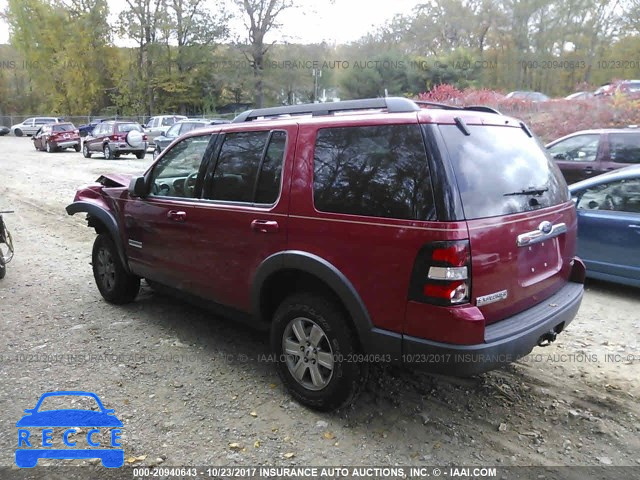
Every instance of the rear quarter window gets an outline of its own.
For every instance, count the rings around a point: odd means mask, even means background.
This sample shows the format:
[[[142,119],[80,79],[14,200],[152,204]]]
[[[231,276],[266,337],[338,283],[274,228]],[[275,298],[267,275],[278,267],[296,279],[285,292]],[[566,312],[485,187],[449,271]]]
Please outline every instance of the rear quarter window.
[[[557,166],[537,140],[528,136],[523,129],[514,127],[475,125],[467,125],[470,135],[464,135],[456,125],[439,125],[439,129],[443,137],[454,172],[466,219],[473,219],[506,215],[534,210],[564,203],[570,198],[566,182]]]
[[[638,164],[640,163],[640,133],[611,133],[609,136],[610,160],[617,163]]]
[[[417,124],[405,125],[359,126],[320,129],[317,134],[314,155],[314,202],[316,209],[321,211],[366,216],[416,220],[435,220],[435,212],[428,160],[420,128]]]

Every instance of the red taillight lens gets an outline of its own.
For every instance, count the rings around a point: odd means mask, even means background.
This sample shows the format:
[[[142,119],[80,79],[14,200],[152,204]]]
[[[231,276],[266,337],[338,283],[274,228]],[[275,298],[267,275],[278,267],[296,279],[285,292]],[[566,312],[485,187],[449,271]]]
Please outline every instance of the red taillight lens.
[[[470,261],[470,249],[468,240],[435,242],[423,246],[417,257],[411,279],[410,299],[440,305],[455,305],[468,302],[471,296]]]
[[[114,135],[109,136],[110,140],[114,141],[118,141],[120,139],[119,136],[114,134]]]
[[[147,141],[148,138],[146,134],[142,136],[143,140],[143,141]]]
[[[452,266],[463,266],[467,264],[469,256],[468,244],[464,243],[455,243],[449,246],[440,248],[435,248],[432,252],[432,258],[434,262],[442,262]]]

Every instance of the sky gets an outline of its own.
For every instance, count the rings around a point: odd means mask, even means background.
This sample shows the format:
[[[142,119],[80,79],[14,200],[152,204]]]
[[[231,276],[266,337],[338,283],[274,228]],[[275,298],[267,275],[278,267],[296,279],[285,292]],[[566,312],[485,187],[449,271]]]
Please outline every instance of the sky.
[[[299,43],[319,43],[323,41],[330,43],[345,43],[359,39],[374,27],[382,25],[396,14],[403,13],[409,13],[415,5],[426,2],[426,0],[401,0],[385,1],[359,0],[336,0],[332,3],[327,0],[301,0],[294,2],[299,6],[283,13],[280,20],[283,25],[280,31],[272,35],[269,41],[285,41]],[[126,0],[110,0],[111,18],[115,19],[120,11],[124,9]],[[8,42],[9,37],[7,24],[0,19],[0,44]],[[242,36],[244,28],[241,20],[235,20],[231,26],[236,34]],[[128,42],[123,39],[115,39],[116,45],[127,46]],[[7,4],[7,0],[0,0],[0,10],[4,10]],[[221,3],[214,0],[206,0],[211,6]]]

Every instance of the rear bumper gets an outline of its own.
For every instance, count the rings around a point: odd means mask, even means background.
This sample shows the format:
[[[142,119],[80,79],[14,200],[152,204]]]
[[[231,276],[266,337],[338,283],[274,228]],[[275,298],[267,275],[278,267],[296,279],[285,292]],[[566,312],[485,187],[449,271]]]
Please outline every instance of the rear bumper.
[[[109,146],[114,153],[133,153],[146,152],[149,145],[147,141],[143,143],[140,148],[133,148],[125,142],[109,142]]]
[[[531,308],[514,316],[488,326],[485,330],[485,343],[473,345],[458,345],[431,341],[404,335],[402,341],[402,362],[420,370],[455,376],[466,376],[485,372],[513,362],[531,352],[545,333],[552,331],[559,333],[571,322],[577,313],[582,300],[584,289],[582,283],[570,282],[552,297]]]
[[[65,140],[60,142],[56,142],[55,145],[58,148],[67,148],[75,146],[80,144],[80,140],[78,139],[74,139],[76,140],[70,139],[72,140]]]

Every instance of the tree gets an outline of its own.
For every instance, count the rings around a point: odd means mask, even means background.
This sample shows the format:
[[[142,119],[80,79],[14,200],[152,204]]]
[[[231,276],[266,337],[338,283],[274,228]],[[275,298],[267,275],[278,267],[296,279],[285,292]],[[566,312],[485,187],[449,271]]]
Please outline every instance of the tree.
[[[293,6],[292,0],[236,0],[235,2],[242,12],[245,20],[245,25],[247,29],[248,43],[245,54],[251,62],[255,84],[255,104],[258,108],[262,107],[264,99],[264,65],[265,57],[271,45],[265,43],[265,36],[271,31],[279,27],[278,16],[285,10]]]

